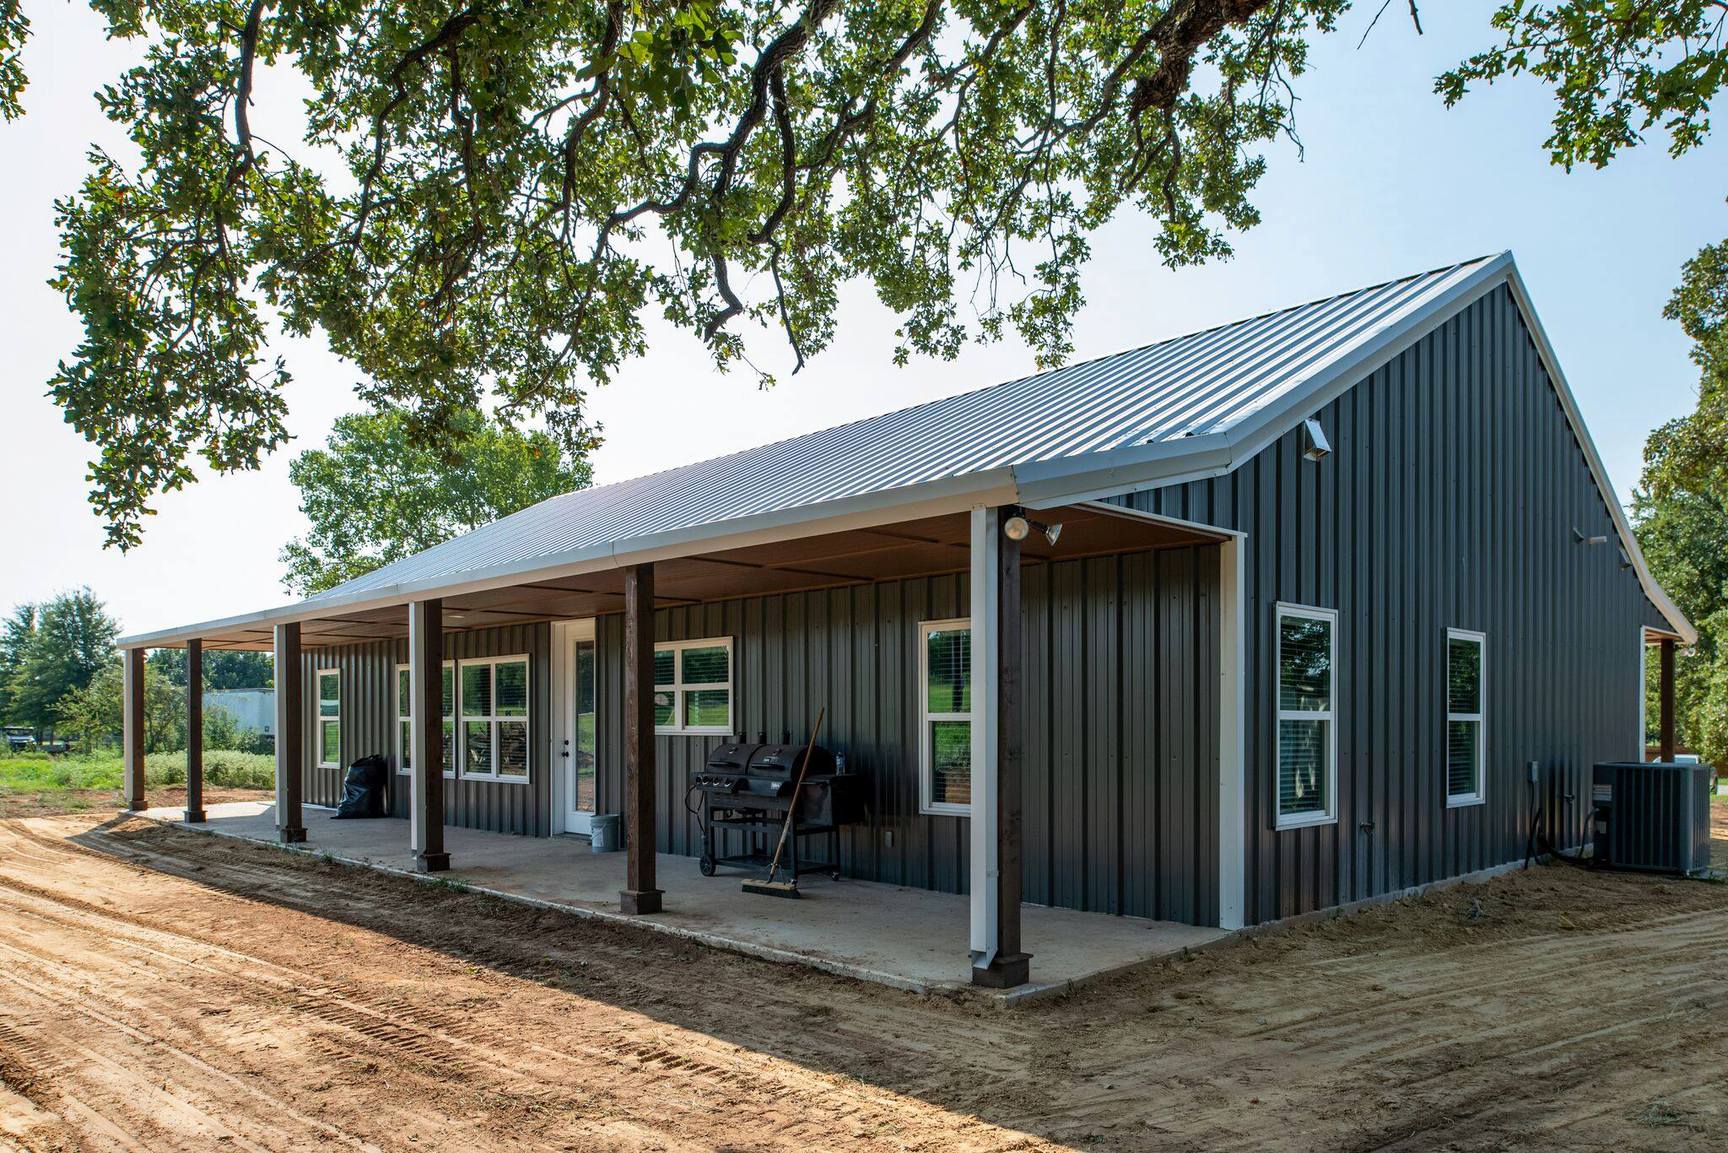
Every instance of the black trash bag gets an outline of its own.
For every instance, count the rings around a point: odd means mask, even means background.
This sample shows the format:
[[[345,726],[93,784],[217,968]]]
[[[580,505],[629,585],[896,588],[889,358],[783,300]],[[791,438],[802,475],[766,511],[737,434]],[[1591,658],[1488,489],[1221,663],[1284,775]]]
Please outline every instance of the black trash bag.
[[[375,754],[358,759],[349,766],[345,777],[343,798],[334,815],[335,819],[366,818],[383,818],[386,814],[385,789],[388,765],[384,757]]]

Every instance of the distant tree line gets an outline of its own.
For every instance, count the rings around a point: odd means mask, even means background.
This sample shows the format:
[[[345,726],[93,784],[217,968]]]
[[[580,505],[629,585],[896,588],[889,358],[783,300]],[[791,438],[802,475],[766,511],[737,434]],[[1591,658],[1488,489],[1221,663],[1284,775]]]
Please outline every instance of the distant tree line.
[[[1718,767],[1728,766],[1728,241],[1705,249],[1686,265],[1682,284],[1672,297],[1664,314],[1679,322],[1694,344],[1691,356],[1701,371],[1695,411],[1655,430],[1646,443],[1641,481],[1631,511],[1639,542],[1658,580],[1700,632],[1697,646],[1679,654],[1676,673],[1676,722],[1678,742]],[[1646,677],[1652,699],[1647,704],[1647,718],[1655,717],[1656,676]]]
[[[63,593],[45,602],[18,604],[0,626],[0,725],[28,728],[40,738],[50,735],[67,737],[87,749],[117,742],[123,726],[123,668],[115,643],[120,627],[89,588]],[[185,748],[187,675],[184,649],[163,649],[151,654],[145,683],[146,751]],[[203,685],[205,691],[273,687],[273,666],[269,654],[220,651],[204,654]],[[251,740],[224,710],[206,711],[204,745],[210,748],[249,748]]]

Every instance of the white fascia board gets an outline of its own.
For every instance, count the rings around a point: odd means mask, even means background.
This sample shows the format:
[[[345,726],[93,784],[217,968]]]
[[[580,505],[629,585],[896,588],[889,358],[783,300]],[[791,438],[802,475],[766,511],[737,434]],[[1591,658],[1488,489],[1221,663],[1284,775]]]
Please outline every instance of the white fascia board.
[[[1178,528],[1210,537],[1220,542],[1235,538],[1244,538],[1248,535],[1242,531],[1159,514],[1097,500],[1083,500],[1056,507],[1080,507],[1100,514],[1127,520]]]
[[[1023,503],[1039,509],[1223,476],[1261,452],[1304,418],[1331,403],[1369,375],[1503,282],[1508,285],[1605,503],[1644,592],[1687,645],[1696,644],[1697,631],[1655,580],[1639,547],[1510,252],[1506,251],[1474,272],[1447,283],[1403,311],[1374,338],[1335,360],[1279,400],[1222,432],[1016,467]]]
[[[268,610],[123,637],[116,642],[119,648],[179,647],[187,641],[221,633],[403,605],[413,600],[454,596],[647,563],[966,511],[975,505],[1014,504],[1017,498],[1010,470],[994,469],[832,501],[674,530],[505,565],[360,591],[342,596],[314,598]]]
[[[1689,646],[1698,635],[1650,573],[1509,252],[1441,283],[1390,318],[1373,338],[1339,353],[1281,398],[1222,431],[1065,458],[1031,462],[795,508],[685,528],[548,557],[316,600],[200,624],[122,637],[121,648],[174,646],[215,633],[398,605],[432,596],[452,596],[638,564],[967,510],[976,505],[1022,504],[1034,509],[1077,503],[1226,475],[1259,453],[1301,420],[1332,401],[1503,281],[1508,283],[1646,594]]]

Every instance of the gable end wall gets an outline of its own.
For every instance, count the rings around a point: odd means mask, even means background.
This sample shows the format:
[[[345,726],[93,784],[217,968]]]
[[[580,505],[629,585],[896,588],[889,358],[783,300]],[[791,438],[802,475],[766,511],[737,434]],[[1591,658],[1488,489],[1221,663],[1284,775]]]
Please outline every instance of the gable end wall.
[[[1640,626],[1660,621],[1621,556],[1610,515],[1509,290],[1503,285],[1477,301],[1318,413],[1335,451],[1320,464],[1304,461],[1298,428],[1225,477],[1118,498],[1134,508],[1246,531],[1247,835],[1248,919],[1262,921],[1356,900],[1520,859],[1536,798],[1549,835],[1565,845],[1578,842],[1593,762],[1636,756],[1639,742]],[[1290,832],[1274,829],[1275,743],[1274,607],[1279,600],[1338,609],[1338,822]],[[1449,810],[1445,798],[1445,637],[1448,626],[1487,633],[1487,801]],[[1574,540],[1573,528],[1610,542],[1592,547]],[[1525,765],[1534,759],[1542,768],[1534,792]]]

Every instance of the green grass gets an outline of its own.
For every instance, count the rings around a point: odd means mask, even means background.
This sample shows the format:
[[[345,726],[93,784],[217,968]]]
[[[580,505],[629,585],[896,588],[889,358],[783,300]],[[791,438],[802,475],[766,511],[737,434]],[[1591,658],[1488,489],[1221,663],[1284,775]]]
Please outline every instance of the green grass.
[[[41,752],[0,753],[0,793],[55,793],[82,790],[120,790],[122,782],[122,758],[117,749],[94,753],[51,756]],[[204,753],[205,783],[210,787],[270,789],[274,782],[274,758],[268,755],[209,749]],[[146,788],[183,785],[187,776],[184,750],[146,755]]]

